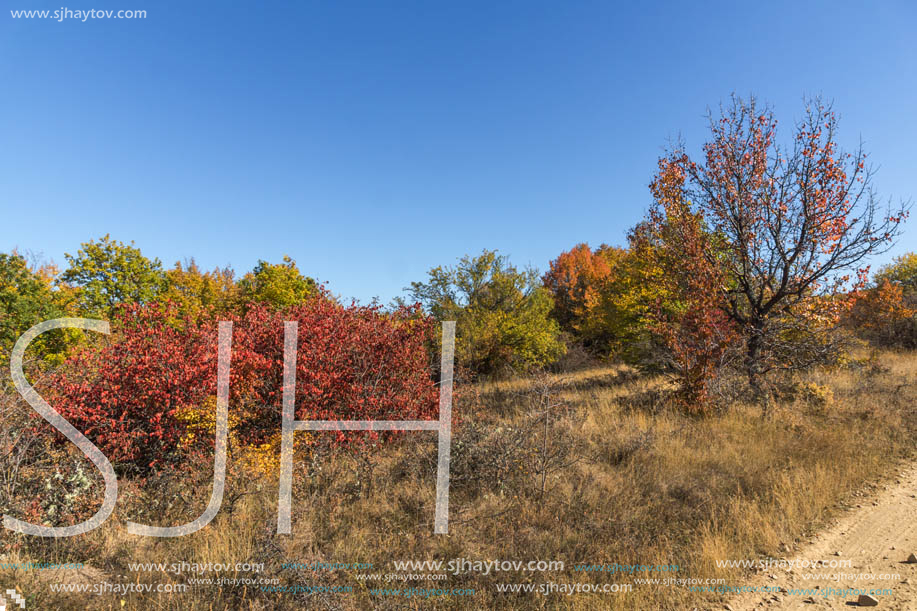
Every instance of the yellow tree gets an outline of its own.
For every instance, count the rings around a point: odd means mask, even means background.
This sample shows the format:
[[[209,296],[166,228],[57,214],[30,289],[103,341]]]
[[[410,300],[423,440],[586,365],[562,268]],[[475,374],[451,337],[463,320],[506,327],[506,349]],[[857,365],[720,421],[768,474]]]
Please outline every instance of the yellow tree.
[[[242,278],[239,283],[241,298],[244,302],[262,302],[270,304],[276,307],[284,307],[302,304],[310,298],[318,294],[318,285],[314,279],[302,275],[297,266],[295,261],[288,256],[284,256],[282,264],[274,264],[264,261],[259,261],[256,267]]]
[[[187,314],[195,320],[202,311],[211,310],[217,313],[223,313],[235,310],[239,306],[240,292],[234,281],[234,271],[230,268],[217,268],[209,272],[202,271],[193,258],[183,264],[177,261],[173,268],[166,271],[168,287],[163,295],[164,299],[174,301],[178,306],[179,312]]]

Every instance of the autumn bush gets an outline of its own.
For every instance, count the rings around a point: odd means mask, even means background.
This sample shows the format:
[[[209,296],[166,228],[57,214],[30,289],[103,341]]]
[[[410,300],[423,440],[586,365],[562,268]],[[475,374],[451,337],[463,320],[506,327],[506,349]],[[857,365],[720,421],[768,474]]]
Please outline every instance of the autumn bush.
[[[846,320],[847,324],[858,334],[875,345],[885,347],[917,348],[917,310],[907,303],[902,285],[883,278],[877,286],[857,294]]]
[[[269,443],[280,432],[281,415],[284,321],[298,321],[296,413],[297,419],[407,419],[436,418],[437,390],[430,372],[427,345],[430,341],[434,323],[415,308],[404,307],[388,313],[375,306],[343,306],[327,298],[319,297],[280,310],[267,304],[252,304],[234,320],[230,383],[231,438],[252,448]],[[212,428],[217,364],[217,317],[192,319],[178,313],[172,302],[122,306],[117,316],[112,340],[93,344],[75,354],[54,374],[46,386],[50,403],[71,423],[86,434],[122,471],[146,472],[178,463],[189,452],[205,451],[213,446]],[[330,433],[317,437],[327,443],[339,443],[355,437]]]
[[[344,306],[326,298],[316,298],[300,305],[277,310],[263,304],[252,304],[238,323],[238,332],[234,333],[233,370],[240,364],[239,373],[249,385],[251,395],[242,400],[243,407],[238,433],[245,443],[262,443],[279,431],[282,395],[283,321],[296,321],[298,325],[298,344],[296,374],[296,419],[339,420],[436,419],[438,414],[438,391],[431,373],[428,345],[434,333],[433,320],[420,313],[418,307],[402,307],[392,312],[385,312],[377,306]],[[322,436],[342,442],[355,437],[339,431]],[[370,440],[378,437],[377,433],[370,433]]]
[[[178,320],[172,304],[122,305],[115,316],[116,333],[111,341],[96,341],[71,356],[49,381],[49,401],[59,413],[92,440],[114,464],[127,468],[146,470],[176,459],[175,451],[184,432],[176,415],[181,409],[199,402],[216,390],[216,333],[210,326],[194,326],[187,320]]]
[[[887,281],[900,286],[906,299],[910,305],[917,305],[917,253],[909,252],[895,258],[892,263],[884,266],[877,272],[875,280],[877,284]]]

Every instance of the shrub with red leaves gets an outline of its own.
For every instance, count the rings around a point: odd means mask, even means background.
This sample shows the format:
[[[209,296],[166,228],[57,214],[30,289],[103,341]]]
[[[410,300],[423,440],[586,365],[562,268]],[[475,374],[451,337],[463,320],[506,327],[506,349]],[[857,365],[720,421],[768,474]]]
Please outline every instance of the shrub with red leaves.
[[[234,321],[230,384],[230,420],[235,423],[234,433],[243,443],[260,444],[280,432],[281,420],[284,321],[298,321],[296,419],[332,420],[436,419],[438,390],[430,372],[428,350],[434,323],[415,307],[386,312],[375,306],[341,305],[323,295],[279,311],[256,303]],[[181,441],[188,427],[178,415],[187,409],[213,409],[217,368],[217,320],[204,315],[195,322],[180,316],[171,304],[125,305],[119,314],[111,341],[97,344],[71,357],[52,377],[45,395],[59,413],[85,434],[120,468],[145,472],[182,460]],[[331,432],[318,435],[323,442],[342,443],[355,436]],[[214,440],[201,438],[197,443],[212,446]]]
[[[167,304],[121,306],[114,325],[120,329],[109,342],[98,342],[71,357],[50,379],[49,403],[66,419],[96,444],[113,463],[138,467],[142,470],[155,467],[172,456],[183,432],[176,415],[181,408],[195,404],[209,394],[216,393],[216,329],[209,326],[195,327],[186,320],[176,320],[174,308]]]
[[[264,305],[250,307],[234,332],[233,369],[238,369],[240,377],[252,382],[252,396],[247,398],[238,432],[245,441],[256,444],[279,431],[282,402],[283,322],[298,322],[298,342],[296,376],[296,419],[301,420],[389,420],[432,419],[438,418],[438,391],[430,372],[427,342],[432,338],[433,320],[420,314],[419,308],[403,308],[391,313],[382,312],[378,306],[343,306],[329,299],[313,299],[277,312]],[[355,437],[339,431],[319,434],[341,442]],[[379,434],[371,433],[369,437],[374,440]]]

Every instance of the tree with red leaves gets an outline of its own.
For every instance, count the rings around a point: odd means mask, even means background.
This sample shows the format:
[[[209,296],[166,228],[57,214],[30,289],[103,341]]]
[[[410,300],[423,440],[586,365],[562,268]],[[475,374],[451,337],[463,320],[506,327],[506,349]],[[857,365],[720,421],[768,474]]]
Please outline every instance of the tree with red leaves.
[[[908,205],[881,206],[872,184],[873,174],[861,145],[854,153],[842,153],[837,142],[838,119],[830,106],[817,99],[807,102],[805,115],[795,126],[792,144],[787,148],[777,143],[777,122],[769,109],[760,107],[753,98],[746,101],[735,96],[717,119],[710,114],[711,140],[704,145],[704,160],[694,161],[680,144],[662,160],[656,182],[670,183],[669,199],[681,201],[718,245],[696,252],[684,247],[681,264],[719,270],[722,281],[710,287],[723,311],[737,326],[745,342],[745,368],[751,388],[767,408],[769,395],[763,385],[763,377],[773,369],[806,366],[786,344],[787,330],[806,327],[806,316],[840,315],[837,301],[823,297],[836,294],[846,285],[863,283],[865,276],[864,260],[891,247],[907,214]]]
[[[645,265],[662,273],[655,274],[657,299],[649,314],[652,321],[648,327],[663,343],[666,348],[664,360],[680,382],[679,401],[686,410],[693,413],[704,413],[710,408],[709,384],[717,375],[731,348],[738,338],[736,326],[724,311],[721,289],[727,281],[724,271],[715,255],[723,250],[718,240],[705,229],[702,216],[691,209],[684,192],[685,173],[680,166],[664,159],[659,162],[660,171],[650,187],[654,197],[654,203],[645,222],[637,226],[630,234],[632,251],[639,254]]]

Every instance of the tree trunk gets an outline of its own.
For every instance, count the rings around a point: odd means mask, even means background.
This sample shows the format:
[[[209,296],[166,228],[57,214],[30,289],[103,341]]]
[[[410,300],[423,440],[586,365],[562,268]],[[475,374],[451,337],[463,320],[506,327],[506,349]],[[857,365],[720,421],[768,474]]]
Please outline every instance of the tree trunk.
[[[751,332],[748,339],[745,365],[749,384],[754,400],[762,405],[762,416],[767,416],[770,408],[770,395],[765,386],[762,360],[763,356],[763,344],[764,326],[763,321],[754,321],[751,325]]]

